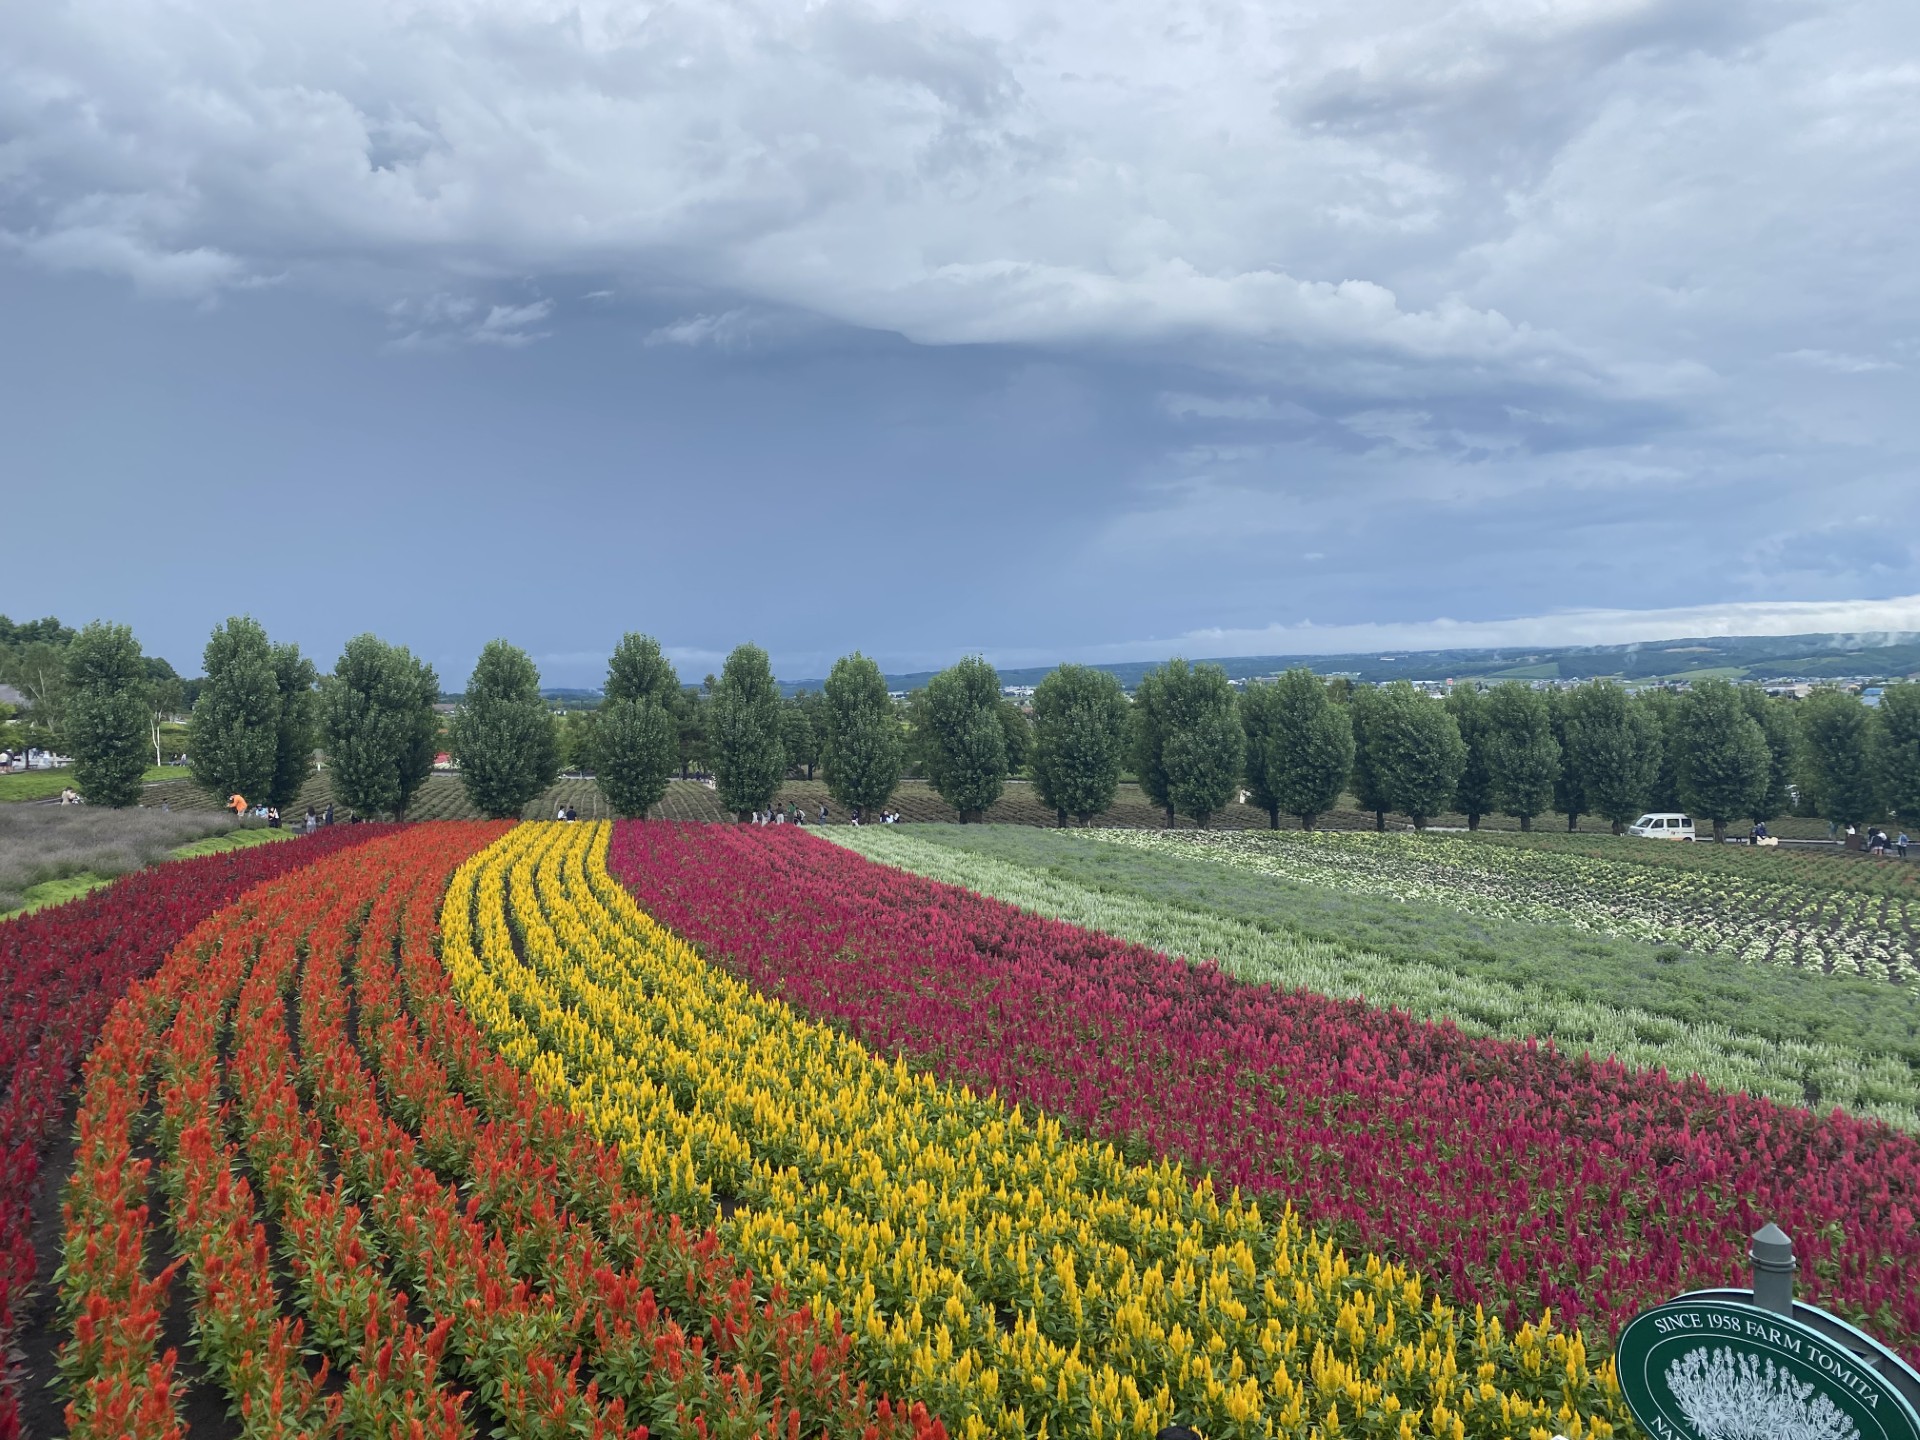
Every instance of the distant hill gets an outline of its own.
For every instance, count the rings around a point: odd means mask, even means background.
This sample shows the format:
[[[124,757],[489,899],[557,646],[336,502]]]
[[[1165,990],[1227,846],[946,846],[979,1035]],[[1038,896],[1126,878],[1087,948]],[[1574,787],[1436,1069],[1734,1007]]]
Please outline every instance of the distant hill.
[[[1897,632],[1877,634],[1818,634],[1778,637],[1696,637],[1618,645],[1364,652],[1335,655],[1278,655],[1207,658],[1234,679],[1260,677],[1301,664],[1323,675],[1347,674],[1371,684],[1394,680],[1616,678],[1643,681],[1708,673],[1755,680],[1906,677],[1920,673],[1920,634]],[[1131,690],[1159,660],[1099,664]],[[1001,668],[1004,685],[1036,685],[1052,667]],[[910,691],[925,686],[935,671],[887,674],[889,689]],[[787,692],[821,687],[820,679],[781,682]]]

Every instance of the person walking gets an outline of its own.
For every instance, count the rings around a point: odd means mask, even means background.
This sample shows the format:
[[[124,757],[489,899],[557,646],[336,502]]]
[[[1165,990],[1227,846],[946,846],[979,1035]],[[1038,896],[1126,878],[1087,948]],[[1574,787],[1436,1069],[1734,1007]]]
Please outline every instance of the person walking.
[[[1899,858],[1907,858],[1908,847],[1910,842],[1907,833],[1903,830],[1898,834],[1895,844]]]
[[[323,824],[329,827],[334,823],[333,804],[329,800],[324,813]]]
[[[819,822],[823,825],[828,824],[829,814],[829,809],[827,803],[823,801],[820,806],[819,813]]]
[[[306,810],[304,825],[305,833],[310,835],[315,832],[318,822],[314,808],[310,805]]]

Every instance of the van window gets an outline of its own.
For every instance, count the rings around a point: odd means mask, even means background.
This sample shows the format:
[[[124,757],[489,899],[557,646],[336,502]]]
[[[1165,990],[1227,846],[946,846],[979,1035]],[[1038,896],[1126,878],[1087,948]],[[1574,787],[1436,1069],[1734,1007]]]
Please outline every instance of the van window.
[[[1689,828],[1693,824],[1689,817],[1681,816],[1678,820],[1674,822],[1677,827],[1684,828]]]
[[[1655,818],[1650,821],[1648,828],[1664,828],[1667,822],[1663,819],[1659,818]]]

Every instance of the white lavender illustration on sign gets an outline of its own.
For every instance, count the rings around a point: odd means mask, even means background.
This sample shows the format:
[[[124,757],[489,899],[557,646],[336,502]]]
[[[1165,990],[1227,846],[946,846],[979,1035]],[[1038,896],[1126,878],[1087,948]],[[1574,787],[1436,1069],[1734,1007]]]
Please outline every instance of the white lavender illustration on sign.
[[[1667,1386],[1685,1416],[1703,1440],[1859,1440],[1858,1426],[1825,1395],[1815,1396],[1815,1386],[1800,1382],[1770,1359],[1724,1347],[1716,1349],[1701,1347],[1683,1354],[1667,1368]]]

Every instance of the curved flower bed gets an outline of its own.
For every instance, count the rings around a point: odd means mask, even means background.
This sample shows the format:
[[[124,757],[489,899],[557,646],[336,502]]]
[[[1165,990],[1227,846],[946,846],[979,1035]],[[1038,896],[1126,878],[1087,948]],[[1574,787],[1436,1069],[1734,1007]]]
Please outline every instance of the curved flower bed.
[[[276,885],[213,917],[116,1010],[90,1062],[70,1198],[62,1290],[74,1329],[60,1360],[74,1437],[177,1437],[184,1382],[158,1338],[157,1317],[175,1285],[189,1290],[200,1367],[250,1435],[458,1440],[484,1433],[636,1440],[654,1432],[717,1436],[849,1435],[869,1440],[940,1440],[936,1423],[870,1398],[847,1378],[848,1339],[774,1293],[766,1299],[711,1234],[696,1240],[625,1189],[618,1159],[478,1043],[472,1027],[448,1005],[433,951],[441,893],[452,870],[502,831],[500,825],[421,825]],[[151,1276],[142,1264],[152,1227],[164,1224],[176,1262]],[[153,1162],[128,1157],[154,1106]]]
[[[26,1292],[36,1270],[29,1235],[31,1206],[38,1183],[41,1157],[80,1057],[87,1053],[109,1010],[134,980],[152,971],[172,948],[201,921],[251,888],[382,833],[387,827],[339,826],[314,835],[163,864],[128,875],[77,900],[0,922],[0,1357],[8,1352],[12,1322],[10,1300]],[[17,1404],[6,1385],[7,1368],[0,1365],[0,1440],[18,1433]]]
[[[1283,1197],[1314,1222],[1442,1278],[1456,1302],[1486,1304],[1510,1320],[1552,1311],[1607,1331],[1647,1303],[1690,1287],[1744,1283],[1746,1236],[1771,1218],[1789,1229],[1801,1249],[1803,1293],[1920,1358],[1920,1141],[1877,1123],[1817,1115],[1649,1072],[1567,1058],[1543,1046],[1483,1039],[1355,1002],[1243,984],[1135,945],[1031,915],[994,900],[877,865],[800,831],[629,823],[618,827],[608,864],[653,916],[748,982],[888,1053],[907,1053],[941,1076],[1044,1108],[1145,1155],[1175,1154],[1254,1194]]]
[[[1402,1263],[1349,1254],[1309,1233],[1285,1207],[1271,1217],[1167,1161],[1141,1163],[1064,1131],[1059,1122],[912,1072],[717,970],[642,912],[605,869],[607,827],[576,825],[524,825],[463,868],[447,892],[443,952],[457,996],[504,1054],[621,1148],[629,1175],[664,1204],[694,1215],[729,1214],[721,1230],[761,1270],[847,1321],[864,1372],[879,1386],[924,1402],[964,1436],[1151,1435],[1170,1419],[1196,1424],[1211,1437],[1333,1434],[1490,1436],[1609,1435],[1624,1416],[1609,1366],[1590,1367],[1578,1335],[1455,1312]],[[808,954],[834,936],[747,920],[757,901],[782,894],[763,866],[725,864],[725,829],[623,826],[623,847],[658,843],[685,862],[686,895]]]

